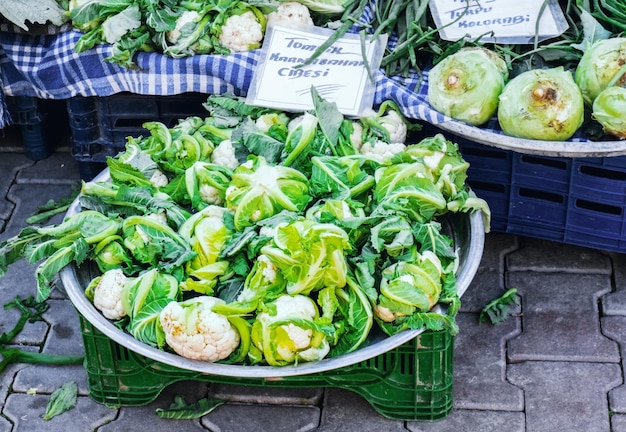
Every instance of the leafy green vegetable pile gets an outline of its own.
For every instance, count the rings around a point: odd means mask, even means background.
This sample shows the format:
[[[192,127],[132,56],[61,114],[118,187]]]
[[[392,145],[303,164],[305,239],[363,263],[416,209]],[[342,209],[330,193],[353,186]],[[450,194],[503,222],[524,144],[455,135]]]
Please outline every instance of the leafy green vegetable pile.
[[[406,329],[458,330],[454,319],[460,304],[455,282],[458,257],[452,240],[444,234],[439,218],[449,212],[489,211],[485,202],[473,196],[465,183],[467,167],[455,144],[438,135],[407,145],[406,134],[411,127],[390,102],[382,105],[379,111],[359,119],[348,119],[312,89],[315,109],[300,115],[246,105],[241,99],[225,96],[209,96],[205,106],[210,114],[206,118],[188,117],[170,129],[160,122],[145,123],[150,136],[128,139],[125,151],[107,161],[111,180],[84,182],[79,198],[82,210],[54,226],[29,227],[0,244],[0,272],[19,259],[42,263],[37,267],[38,301],[48,298],[54,277],[66,264],[97,265],[101,274],[89,283],[85,293],[102,313],[141,342],[194,359],[242,364],[284,365],[348,353],[363,345],[375,323],[389,336]],[[437,302],[447,306],[445,314],[431,311]]]
[[[214,54],[225,55],[260,48],[268,22],[301,27],[317,24],[324,25],[332,16],[342,12],[345,1],[319,1],[307,2],[264,0],[260,1],[204,0],[119,0],[114,2],[99,0],[71,0],[67,8],[67,16],[73,27],[84,33],[75,46],[75,52],[82,52],[102,43],[111,44],[113,49],[108,61],[129,68],[137,68],[133,58],[137,52],[158,52],[175,58],[199,54]]]

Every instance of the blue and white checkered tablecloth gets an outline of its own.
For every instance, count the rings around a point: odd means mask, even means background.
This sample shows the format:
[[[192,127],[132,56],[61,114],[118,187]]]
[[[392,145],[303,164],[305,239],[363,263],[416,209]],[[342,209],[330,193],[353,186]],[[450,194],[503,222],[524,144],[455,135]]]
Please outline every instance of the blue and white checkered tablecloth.
[[[259,60],[260,51],[256,50],[227,56],[215,55],[198,55],[176,59],[157,53],[139,53],[135,58],[140,70],[129,70],[104,60],[111,55],[111,45],[103,44],[79,54],[73,50],[82,33],[72,30],[55,35],[37,36],[8,33],[0,33],[0,83],[4,93],[0,95],[0,102],[4,102],[4,96],[32,96],[42,99],[66,99],[78,96],[107,96],[122,92],[163,96],[194,92],[209,94],[233,94],[244,97],[250,84],[255,66]],[[430,108],[426,99],[427,85],[427,74],[406,79],[401,77],[391,78],[380,73],[377,79],[374,105],[389,99],[394,100],[408,118],[423,120],[433,123],[439,123],[448,119]],[[0,114],[0,128],[10,123],[6,108]]]

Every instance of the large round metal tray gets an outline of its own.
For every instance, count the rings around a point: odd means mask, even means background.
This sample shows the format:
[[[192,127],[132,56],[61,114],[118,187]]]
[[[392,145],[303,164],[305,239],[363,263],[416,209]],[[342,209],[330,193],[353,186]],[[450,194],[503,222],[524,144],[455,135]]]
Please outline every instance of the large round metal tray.
[[[393,349],[411,340],[420,334],[423,330],[407,330],[393,336],[387,336],[374,326],[365,346],[351,353],[319,361],[281,367],[256,365],[252,366],[219,364],[188,359],[173,353],[157,349],[138,341],[134,337],[118,328],[101,314],[85,296],[84,291],[92,276],[87,269],[69,265],[60,272],[60,278],[67,294],[78,312],[97,329],[114,341],[128,349],[153,360],[179,368],[214,375],[254,378],[276,378],[317,373],[340,368],[370,359]],[[466,291],[476,273],[483,255],[485,229],[481,212],[477,211],[472,213],[451,214],[441,221],[446,232],[453,240],[459,255],[459,266],[456,274],[458,291],[460,296]],[[68,210],[68,216],[78,213],[81,209],[77,198]],[[105,181],[111,179],[106,169],[93,181]],[[438,304],[434,310],[441,313],[443,310]]]
[[[454,120],[437,123],[437,127],[445,131],[479,143],[520,153],[557,157],[605,157],[626,155],[626,140],[608,141],[552,141],[534,140],[511,137],[494,131],[473,126]]]

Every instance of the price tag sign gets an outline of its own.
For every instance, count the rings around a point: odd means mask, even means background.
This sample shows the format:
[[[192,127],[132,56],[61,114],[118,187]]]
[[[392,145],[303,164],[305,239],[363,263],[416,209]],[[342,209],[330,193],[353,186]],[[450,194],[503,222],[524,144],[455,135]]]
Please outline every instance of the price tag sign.
[[[445,40],[456,41],[464,38],[473,39],[479,38],[483,42],[522,44],[533,43],[537,35],[539,41],[559,36],[568,28],[568,24],[560,7],[557,0],[498,0],[431,0],[429,5],[433,19],[440,30],[440,37]]]
[[[320,96],[330,102],[335,102],[339,111],[348,116],[360,116],[367,110],[372,108],[375,91],[375,82],[370,78],[366,65],[367,60],[374,79],[378,71],[387,40],[383,34],[374,41],[366,40],[363,45],[358,34],[347,34],[334,43],[321,55],[310,63],[303,67],[315,49],[324,43],[332,33],[332,30],[315,27],[311,27],[305,30],[277,26],[267,28],[262,49],[262,58],[255,69],[246,100],[247,104],[297,112],[302,112],[313,108],[313,101],[311,95],[311,87],[315,87]]]

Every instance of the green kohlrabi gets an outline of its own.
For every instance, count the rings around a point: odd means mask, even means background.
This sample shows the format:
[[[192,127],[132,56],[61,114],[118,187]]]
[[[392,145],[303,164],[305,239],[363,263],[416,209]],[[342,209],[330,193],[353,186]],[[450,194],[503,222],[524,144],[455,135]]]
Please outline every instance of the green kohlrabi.
[[[550,69],[538,69],[526,71],[515,77],[507,83],[500,96],[500,101],[498,109],[498,120],[503,132],[510,136],[530,139],[552,141],[563,141],[571,138],[582,124],[584,119],[584,103],[582,94],[571,73],[562,67],[557,67]]]
[[[586,105],[591,107],[595,99],[600,93],[604,89],[611,86],[626,87],[626,37],[613,37],[615,38],[601,39],[596,41],[585,49],[585,51],[577,66],[575,74],[575,81],[580,88]]]
[[[613,86],[605,89],[596,97],[593,103],[593,107],[592,118],[602,125],[604,131],[621,139],[626,139],[626,87],[617,87]]]
[[[500,95],[508,78],[508,68],[503,59],[496,53],[485,48],[473,47],[463,49],[446,57],[431,69],[428,76],[428,99],[433,108],[448,116],[472,125],[480,125],[485,123],[496,114]]]

